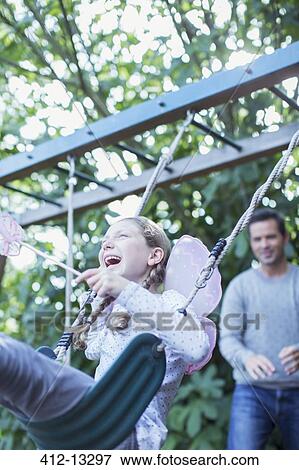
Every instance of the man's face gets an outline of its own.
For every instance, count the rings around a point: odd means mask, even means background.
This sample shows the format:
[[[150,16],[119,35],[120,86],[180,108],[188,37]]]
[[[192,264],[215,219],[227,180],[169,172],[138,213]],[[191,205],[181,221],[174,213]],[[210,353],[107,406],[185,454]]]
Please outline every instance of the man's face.
[[[251,248],[255,256],[260,263],[267,266],[275,265],[281,261],[284,257],[284,247],[288,239],[288,235],[284,236],[280,233],[276,219],[269,219],[262,221],[256,222],[250,225],[249,231],[250,233],[250,240]]]

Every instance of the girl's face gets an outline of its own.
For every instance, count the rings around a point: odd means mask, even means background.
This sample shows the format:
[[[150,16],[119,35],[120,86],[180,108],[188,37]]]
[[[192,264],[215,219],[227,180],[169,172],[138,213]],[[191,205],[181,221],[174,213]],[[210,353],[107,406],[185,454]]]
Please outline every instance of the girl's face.
[[[154,248],[148,246],[146,241],[139,228],[134,222],[123,220],[112,225],[106,233],[102,241],[102,245],[99,254],[100,265],[129,280],[140,283],[146,278],[148,273],[152,266],[162,260],[164,253],[162,249],[158,247]]]

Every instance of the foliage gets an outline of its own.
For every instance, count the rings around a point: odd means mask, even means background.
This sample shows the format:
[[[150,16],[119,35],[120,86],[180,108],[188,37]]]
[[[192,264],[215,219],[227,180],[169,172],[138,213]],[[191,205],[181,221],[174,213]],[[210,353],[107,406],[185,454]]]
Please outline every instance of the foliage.
[[[202,449],[223,448],[225,431],[227,423],[227,411],[229,408],[228,397],[224,397],[224,380],[217,377],[217,367],[213,364],[201,373],[194,373],[180,388],[168,417],[168,424],[171,432],[164,446],[165,449]]]
[[[298,40],[299,13],[296,0],[291,0],[286,4],[280,1],[232,0],[197,0],[193,2],[168,0],[112,0],[100,1],[78,0],[21,0],[17,2],[2,0],[0,7],[0,120],[1,124],[0,159],[19,152],[32,150],[32,146],[49,139],[72,133],[83,125],[196,81],[243,60],[245,56],[251,59]],[[161,223],[170,237],[175,240],[185,232],[200,238],[211,248],[217,239],[227,235],[247,206],[253,192],[266,178],[279,155],[181,182],[168,188],[157,188],[146,209],[146,215]],[[8,261],[2,282],[0,311],[1,330],[36,346],[42,343],[54,345],[61,331],[64,301],[64,272],[40,260],[21,268]],[[170,432],[164,448],[172,449],[209,449],[225,447],[232,381],[229,367],[216,351],[213,360],[202,372],[185,378],[169,415],[168,424]],[[296,112],[266,89],[198,113],[198,120],[236,139],[267,132],[275,131],[281,125],[295,120]],[[119,214],[117,206],[109,203],[108,207],[89,210],[76,218],[73,249],[75,265],[79,270],[96,265],[99,240],[107,226],[106,216],[114,217]],[[275,184],[263,202],[264,206],[277,207],[286,215],[291,238],[288,250],[289,258],[295,262],[299,246],[298,233],[298,174],[295,169],[298,158],[298,151],[287,169],[284,181]],[[113,181],[119,173],[136,174],[148,166],[128,152],[117,153],[109,146],[106,151],[110,160],[102,153],[88,152],[76,160],[77,169],[95,175],[101,181]],[[53,167],[13,183],[17,188],[54,197],[66,195],[65,179]],[[246,233],[237,239],[221,267],[224,288],[236,274],[250,266],[252,260]],[[148,131],[127,142],[156,158],[170,144],[176,131],[176,124]],[[188,137],[183,139],[176,153],[176,159],[190,154],[197,158],[208,158],[209,148],[223,146],[210,136],[201,135],[197,129],[191,127]],[[1,449],[32,448],[32,444],[11,415],[4,411],[0,417]],[[66,232],[65,221],[55,221],[28,229],[28,236],[37,247],[52,251],[55,243],[51,230]],[[20,212],[38,207],[40,203],[1,188],[0,209]],[[91,374],[95,365],[76,352],[73,356],[73,364]],[[294,100],[298,99],[298,84],[295,80],[278,86]],[[77,190],[94,189],[92,185],[77,181]],[[72,301],[74,315],[77,308],[76,298],[81,290],[76,287]],[[38,241],[41,235],[46,236],[46,243]]]

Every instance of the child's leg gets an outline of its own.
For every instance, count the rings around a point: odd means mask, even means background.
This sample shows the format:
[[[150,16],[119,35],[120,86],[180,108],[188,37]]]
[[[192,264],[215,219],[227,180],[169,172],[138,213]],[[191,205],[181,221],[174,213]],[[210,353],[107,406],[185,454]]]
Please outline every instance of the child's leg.
[[[66,413],[80,401],[88,389],[94,384],[94,380],[86,374],[74,368],[60,364],[33,350],[30,346],[10,338],[0,332],[0,403],[15,413],[37,421],[50,419]]]

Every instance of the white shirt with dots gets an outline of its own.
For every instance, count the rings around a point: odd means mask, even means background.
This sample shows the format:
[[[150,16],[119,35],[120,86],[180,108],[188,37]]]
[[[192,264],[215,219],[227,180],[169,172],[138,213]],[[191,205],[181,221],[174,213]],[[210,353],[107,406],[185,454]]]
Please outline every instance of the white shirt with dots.
[[[177,392],[187,366],[200,362],[211,353],[209,339],[202,326],[203,317],[197,317],[194,311],[188,308],[188,313],[186,317],[177,311],[185,302],[185,297],[173,290],[168,290],[161,294],[153,294],[134,282],[130,282],[117,298],[94,323],[88,335],[87,342],[86,357],[91,360],[100,360],[95,375],[96,380],[100,380],[136,335],[140,334],[140,321],[134,325],[134,314],[145,313],[155,327],[150,329],[150,332],[161,338],[165,346],[166,360],[166,373],[161,387],[144,412],[135,426],[138,445],[138,449],[160,449],[166,439],[167,431],[165,424],[167,415],[171,404]],[[106,317],[111,312],[127,312],[131,317],[129,327],[124,330],[113,331],[105,326]],[[91,306],[96,309],[101,299],[96,298]]]

